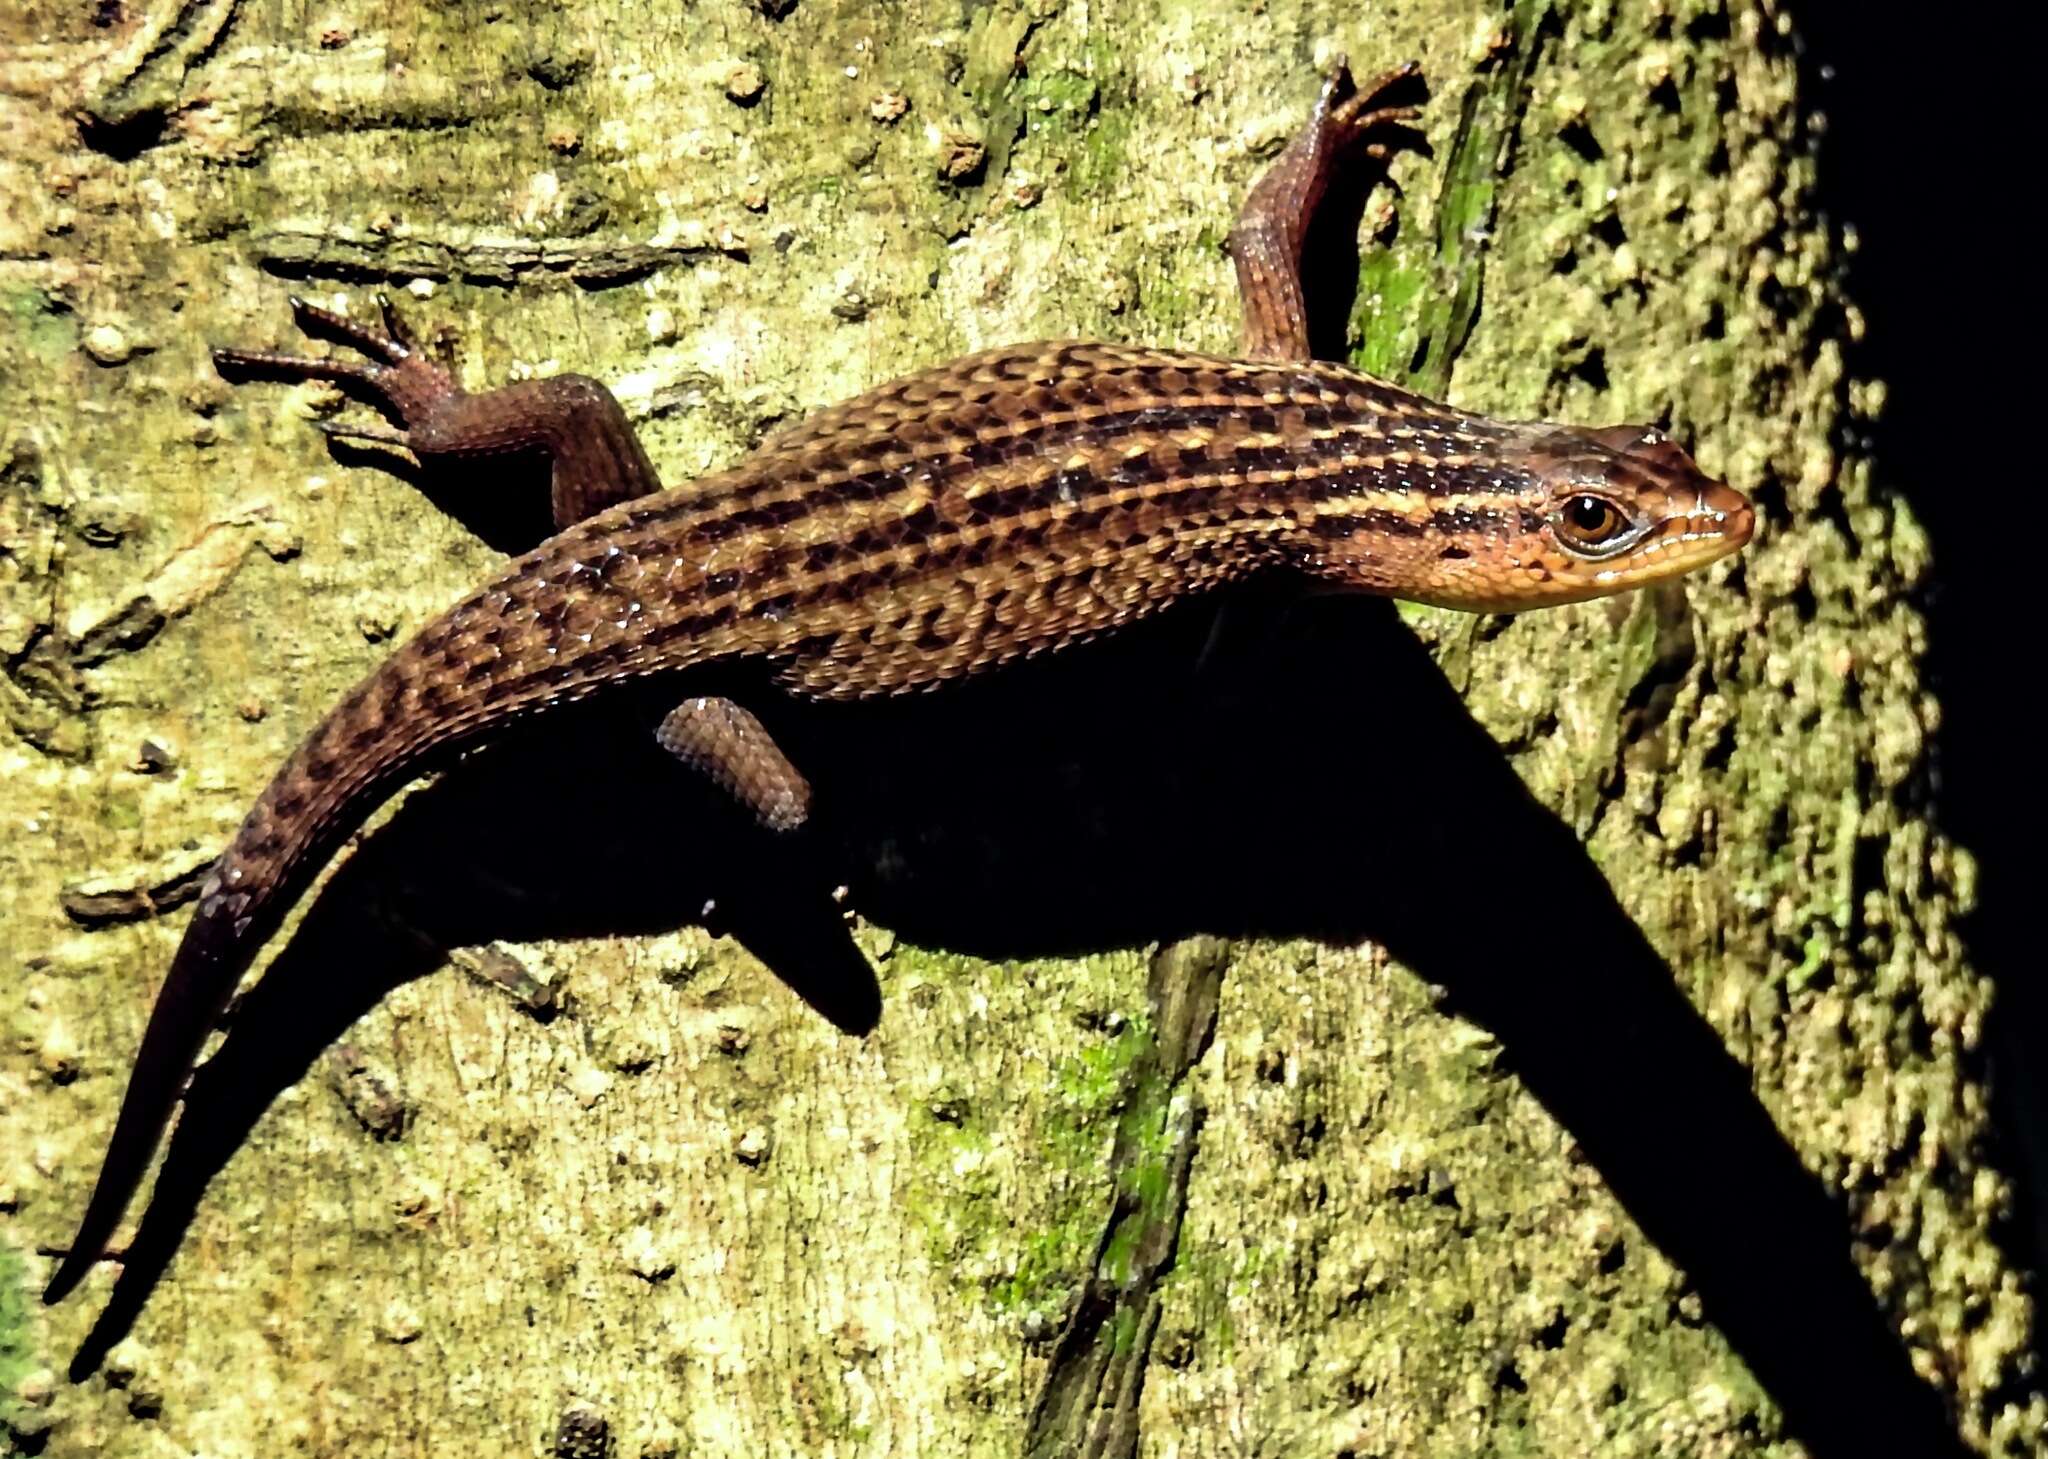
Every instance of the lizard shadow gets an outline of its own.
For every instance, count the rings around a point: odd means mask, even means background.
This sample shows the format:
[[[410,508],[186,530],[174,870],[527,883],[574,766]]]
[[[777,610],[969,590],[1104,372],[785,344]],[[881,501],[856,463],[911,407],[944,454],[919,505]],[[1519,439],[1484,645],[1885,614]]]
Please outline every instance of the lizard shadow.
[[[1648,1236],[1686,1273],[1713,1319],[1783,1408],[1793,1430],[1818,1453],[1948,1452],[1947,1424],[1849,1259],[1845,1213],[1786,1143],[1714,1032],[1696,1013],[1570,830],[1536,802],[1387,604],[1340,597],[1279,600],[1254,588],[1238,596],[1215,643],[1212,612],[1180,609],[1104,642],[914,701],[804,706],[758,690],[746,697],[817,786],[817,841],[797,855],[747,826],[651,744],[652,701],[574,713],[516,735],[415,793],[328,883],[265,977],[246,994],[220,1052],[199,1071],[113,1295],[73,1366],[89,1372],[127,1329],[180,1244],[204,1189],[268,1107],[391,988],[443,965],[448,949],[487,941],[643,933],[688,922],[712,899],[739,938],[844,1028],[873,1023],[875,982],[822,888],[837,868],[860,911],[916,942],[994,957],[1044,956],[1209,933],[1379,942],[1501,1041],[1504,1062],[1562,1123]]]

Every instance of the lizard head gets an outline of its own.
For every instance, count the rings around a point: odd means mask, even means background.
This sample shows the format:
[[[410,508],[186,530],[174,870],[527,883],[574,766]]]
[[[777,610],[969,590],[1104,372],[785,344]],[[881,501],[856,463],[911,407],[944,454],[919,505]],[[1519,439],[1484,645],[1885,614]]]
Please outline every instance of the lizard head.
[[[1534,424],[1509,428],[1488,453],[1485,465],[1447,462],[1395,522],[1379,517],[1353,540],[1320,543],[1319,568],[1356,584],[1407,599],[1471,611],[1508,612],[1600,597],[1682,574],[1736,551],[1751,538],[1755,511],[1745,495],[1700,471],[1689,455],[1657,428],[1630,426],[1589,429]]]
[[[1515,549],[1530,566],[1549,576],[1537,580],[1536,604],[1599,596],[1686,573],[1734,552],[1749,541],[1756,521],[1753,506],[1741,492],[1701,472],[1688,453],[1655,427],[1621,426],[1591,430],[1554,429],[1535,438],[1527,462],[1541,493],[1535,514],[1541,523]]]

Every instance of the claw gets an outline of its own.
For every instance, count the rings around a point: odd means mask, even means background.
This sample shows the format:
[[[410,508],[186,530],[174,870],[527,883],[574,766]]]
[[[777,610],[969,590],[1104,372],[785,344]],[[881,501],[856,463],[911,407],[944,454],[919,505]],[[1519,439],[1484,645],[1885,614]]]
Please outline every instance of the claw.
[[[393,344],[405,354],[411,354],[416,347],[415,339],[389,295],[380,291],[375,298],[386,332]]]
[[[351,425],[344,422],[314,421],[313,427],[331,439],[410,449],[410,443],[406,434]]]

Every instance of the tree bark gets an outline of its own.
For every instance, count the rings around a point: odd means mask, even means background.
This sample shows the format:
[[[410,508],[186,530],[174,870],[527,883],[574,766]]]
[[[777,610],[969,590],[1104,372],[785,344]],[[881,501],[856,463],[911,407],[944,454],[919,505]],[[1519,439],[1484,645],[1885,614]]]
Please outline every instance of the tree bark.
[[[45,1453],[1782,1455],[1891,1452],[1956,1431],[1979,1453],[2037,1453],[2048,1411],[2027,1364],[2035,1310],[1998,1237],[2012,1192],[1990,1157],[1980,1038],[1989,993],[1956,939],[1974,868],[1930,819],[1920,529],[1855,444],[1884,391],[1843,365],[1860,323],[1820,217],[1788,25],[1765,0],[1203,7],[1130,3],[331,6],[186,0],[96,9],[32,0],[0,20],[0,291],[0,826],[0,1394],[14,1444]],[[829,999],[831,910],[785,907],[776,857],[610,721],[518,740],[410,795],[311,899],[200,1077],[127,1260],[48,1313],[32,1301],[81,1207],[193,882],[298,736],[405,635],[483,576],[525,524],[521,479],[434,497],[314,433],[325,391],[223,385],[205,346],[285,341],[288,292],[363,307],[387,288],[471,384],[574,368],[612,383],[672,483],[734,459],[776,424],[916,366],[1003,341],[1077,334],[1229,351],[1237,320],[1224,232],[1337,52],[1366,74],[1416,56],[1432,92],[1417,147],[1366,202],[1348,341],[1358,362],[1501,416],[1665,422],[1763,509],[1760,537],[1738,559],[1664,591],[1510,619],[1255,595],[917,703],[791,714],[885,1009],[870,1037],[836,1033],[742,946]]]

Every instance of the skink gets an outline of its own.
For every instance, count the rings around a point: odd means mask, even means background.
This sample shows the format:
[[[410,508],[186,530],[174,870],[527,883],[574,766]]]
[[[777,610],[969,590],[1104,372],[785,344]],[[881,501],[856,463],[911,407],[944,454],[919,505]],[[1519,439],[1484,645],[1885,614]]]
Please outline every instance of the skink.
[[[732,699],[693,692],[693,671],[752,663],[789,693],[847,699],[922,689],[1097,635],[1195,593],[1266,572],[1456,608],[1501,612],[1578,601],[1673,577],[1733,552],[1751,536],[1753,508],[1656,429],[1501,422],[1453,409],[1343,366],[1310,358],[1300,241],[1335,166],[1349,155],[1385,156],[1384,127],[1415,115],[1388,97],[1416,74],[1406,65],[1361,92],[1338,63],[1310,119],[1253,189],[1231,238],[1246,318],[1242,359],[1075,340],[990,350],[895,381],[783,430],[727,471],[664,491],[619,404],[595,380],[563,375],[469,395],[415,347],[387,304],[381,331],[294,301],[301,326],[355,347],[365,362],[224,350],[215,359],[229,373],[335,381],[369,395],[404,426],[392,439],[431,465],[524,450],[549,456],[557,533],[421,630],[328,714],[264,790],[207,880],[151,1016],[94,1195],[44,1300],[61,1300],[100,1257],[152,1155],[202,1041],[255,953],[340,842],[401,784],[506,725],[635,681],[674,680],[677,704],[655,731],[660,742],[783,832],[807,820],[811,790],[753,714]]]

